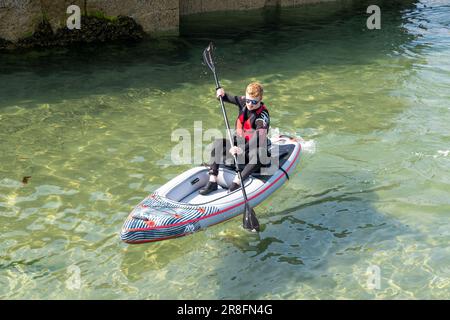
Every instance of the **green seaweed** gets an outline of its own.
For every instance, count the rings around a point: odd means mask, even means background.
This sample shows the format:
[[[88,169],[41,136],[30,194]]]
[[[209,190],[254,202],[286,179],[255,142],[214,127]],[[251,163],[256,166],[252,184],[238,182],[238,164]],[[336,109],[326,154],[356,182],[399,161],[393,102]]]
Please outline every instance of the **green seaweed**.
[[[89,12],[88,16],[97,18],[103,20],[112,22],[116,22],[117,21],[117,17],[115,16],[108,16],[104,13],[101,11],[94,11],[90,13]]]

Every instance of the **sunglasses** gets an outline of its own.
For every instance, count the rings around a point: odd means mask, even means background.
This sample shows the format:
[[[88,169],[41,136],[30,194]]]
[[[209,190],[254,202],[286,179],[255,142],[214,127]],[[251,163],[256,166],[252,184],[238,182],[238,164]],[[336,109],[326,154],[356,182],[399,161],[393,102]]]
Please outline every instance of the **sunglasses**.
[[[245,98],[247,104],[248,103],[252,103],[250,104],[255,105],[259,103],[260,101],[261,100],[246,99]]]

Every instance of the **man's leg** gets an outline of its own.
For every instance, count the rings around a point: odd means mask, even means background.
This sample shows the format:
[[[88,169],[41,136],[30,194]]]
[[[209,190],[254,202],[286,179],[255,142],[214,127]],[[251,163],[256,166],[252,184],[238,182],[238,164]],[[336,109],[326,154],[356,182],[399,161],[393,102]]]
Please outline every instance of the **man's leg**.
[[[218,139],[214,141],[212,150],[211,151],[211,157],[209,167],[210,165],[209,174],[209,181],[205,187],[199,190],[199,194],[206,195],[218,189],[217,181],[217,177],[219,168],[219,165],[224,163],[225,154],[226,154],[227,143],[226,139]]]
[[[246,145],[245,152],[245,156],[246,164],[244,168],[241,172],[241,176],[244,182],[249,176],[249,175],[260,170],[261,166],[267,162],[268,153],[267,152],[267,143],[264,145],[263,143],[255,148],[252,146]],[[239,179],[239,175],[236,175],[234,179],[232,184],[229,189],[231,191],[235,190],[241,187],[240,181]]]
[[[209,174],[214,178],[212,179],[216,179],[218,174],[219,165],[224,163],[226,157],[227,147],[227,140],[225,139],[216,139],[213,144],[213,148],[211,151],[211,158],[209,166],[210,166]]]
[[[255,155],[249,154],[248,162],[245,166],[241,173],[241,178],[242,176],[243,181],[248,178],[250,174],[255,172],[260,169],[261,165],[259,158],[256,153]],[[239,179],[237,177],[237,182],[235,179],[235,182],[239,183]]]

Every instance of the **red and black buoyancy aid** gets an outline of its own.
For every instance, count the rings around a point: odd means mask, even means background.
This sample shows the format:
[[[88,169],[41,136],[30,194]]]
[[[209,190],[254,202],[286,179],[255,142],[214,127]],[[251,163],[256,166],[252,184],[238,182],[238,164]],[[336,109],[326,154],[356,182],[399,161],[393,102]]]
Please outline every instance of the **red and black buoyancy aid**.
[[[257,109],[249,112],[249,118],[244,121],[245,113],[247,112],[247,108],[245,107],[242,108],[236,121],[236,132],[237,136],[244,137],[246,141],[249,141],[255,132],[256,127],[255,123],[258,115],[262,112],[267,109],[261,101],[261,106]]]

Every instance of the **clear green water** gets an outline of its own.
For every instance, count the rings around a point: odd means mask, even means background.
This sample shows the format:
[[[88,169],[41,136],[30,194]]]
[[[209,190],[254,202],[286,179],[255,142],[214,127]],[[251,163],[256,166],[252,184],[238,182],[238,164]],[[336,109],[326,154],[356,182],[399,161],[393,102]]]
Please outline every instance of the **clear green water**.
[[[177,299],[381,299],[450,299],[450,43],[450,4],[446,1],[425,0],[394,5],[378,1],[382,9],[382,30],[366,30],[366,5],[344,2],[268,12],[213,14],[185,18],[182,22],[183,37],[133,45],[65,49],[0,55],[0,299],[116,299],[120,298]],[[244,232],[239,217],[188,237],[157,243],[132,246],[121,243],[118,236],[122,224],[133,205],[190,165],[170,166],[169,158],[174,145],[169,134],[178,127],[193,131],[193,121],[203,121],[203,129],[223,127],[212,79],[200,62],[200,54],[210,38],[216,41],[219,74],[226,89],[239,94],[251,80],[260,80],[266,87],[266,103],[270,106],[273,128],[301,135],[309,145],[291,182],[256,209],[264,230],[257,236]],[[367,270],[370,266],[380,267],[380,289],[369,288]],[[73,265],[80,271],[79,289],[67,285],[76,275]],[[28,184],[21,184],[23,176],[32,176]]]

